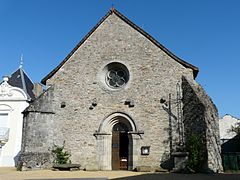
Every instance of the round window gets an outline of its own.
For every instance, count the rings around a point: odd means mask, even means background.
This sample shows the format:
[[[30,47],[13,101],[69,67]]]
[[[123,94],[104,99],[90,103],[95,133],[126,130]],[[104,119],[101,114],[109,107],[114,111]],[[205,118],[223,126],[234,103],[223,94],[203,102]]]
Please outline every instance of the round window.
[[[111,63],[106,66],[106,70],[105,79],[107,85],[112,88],[118,88],[122,87],[127,84],[127,83],[129,79],[129,72],[125,65],[122,65],[124,64],[113,62],[115,63]]]

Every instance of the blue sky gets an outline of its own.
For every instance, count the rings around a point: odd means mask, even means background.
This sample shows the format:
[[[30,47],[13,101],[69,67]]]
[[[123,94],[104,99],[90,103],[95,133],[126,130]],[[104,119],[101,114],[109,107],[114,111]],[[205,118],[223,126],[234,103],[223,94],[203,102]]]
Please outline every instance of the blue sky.
[[[200,68],[200,71],[197,80],[204,88],[211,97],[218,108],[220,117],[227,113],[240,118],[239,102],[240,104],[240,80],[239,82],[240,73],[239,69],[240,65],[240,0],[121,0],[16,0],[0,0],[0,75],[9,75],[19,67],[21,52],[24,56],[24,69],[34,82],[38,82],[60,63],[89,30],[107,13],[113,4],[118,10],[136,24],[141,27],[176,55],[188,62]]]

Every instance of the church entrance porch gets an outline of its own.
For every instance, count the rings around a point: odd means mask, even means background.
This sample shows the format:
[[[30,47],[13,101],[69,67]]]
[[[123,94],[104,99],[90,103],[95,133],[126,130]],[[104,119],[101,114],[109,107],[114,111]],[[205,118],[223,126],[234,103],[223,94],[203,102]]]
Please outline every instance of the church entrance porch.
[[[123,113],[113,113],[103,120],[98,130],[94,134],[97,140],[97,160],[99,164],[99,170],[132,170],[137,162],[137,152],[136,143],[139,138],[135,132],[137,132],[135,123],[129,116]]]

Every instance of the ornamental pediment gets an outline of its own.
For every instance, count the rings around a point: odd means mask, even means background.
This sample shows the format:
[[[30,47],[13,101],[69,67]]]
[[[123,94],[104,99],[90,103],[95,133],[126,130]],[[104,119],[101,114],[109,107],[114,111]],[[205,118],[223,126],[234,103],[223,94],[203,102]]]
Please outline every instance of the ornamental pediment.
[[[9,85],[7,81],[8,81],[8,77],[3,77],[3,82],[0,86],[0,97],[10,97],[14,94],[11,92],[12,87],[13,86]]]
[[[6,75],[4,78],[3,76],[3,81],[1,85],[0,83],[0,100],[26,100],[27,98],[27,96],[22,89],[15,87],[12,86],[8,84],[8,78]]]

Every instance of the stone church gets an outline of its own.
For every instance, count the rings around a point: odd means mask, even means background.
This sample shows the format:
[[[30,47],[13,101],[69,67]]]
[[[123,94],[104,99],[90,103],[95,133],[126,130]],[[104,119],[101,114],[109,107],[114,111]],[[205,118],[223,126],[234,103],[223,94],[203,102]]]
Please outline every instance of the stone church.
[[[42,80],[42,84],[46,85],[46,89],[24,112],[23,137],[21,159],[23,166],[27,168],[39,168],[50,167],[53,161],[50,151],[53,144],[62,145],[65,141],[65,149],[71,153],[71,162],[81,164],[82,169],[91,170],[131,170],[141,167],[171,169],[172,156],[174,152],[183,151],[186,142],[191,133],[199,133],[204,140],[205,151],[203,169],[210,171],[217,172],[222,170],[221,162],[218,121],[218,112],[210,98],[203,89],[195,80],[199,69],[176,56],[151,36],[119,12],[113,7],[96,25],[74,48],[61,63]]]

